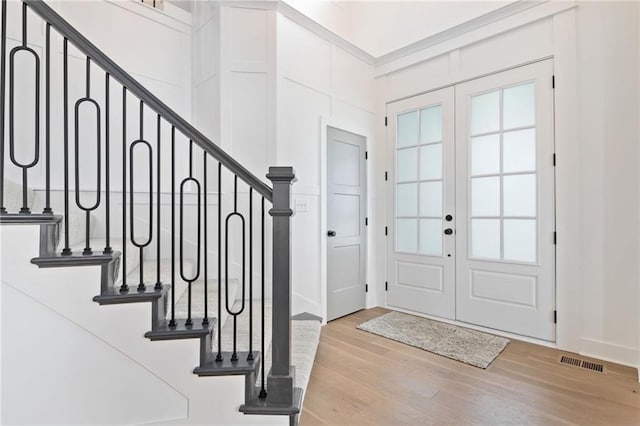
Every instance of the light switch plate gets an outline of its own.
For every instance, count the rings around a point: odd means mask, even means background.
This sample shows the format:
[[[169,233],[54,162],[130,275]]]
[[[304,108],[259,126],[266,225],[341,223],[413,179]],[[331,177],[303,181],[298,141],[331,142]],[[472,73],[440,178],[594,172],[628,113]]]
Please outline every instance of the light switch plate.
[[[296,212],[306,212],[307,210],[307,200],[305,199],[295,199],[294,204],[294,208]]]

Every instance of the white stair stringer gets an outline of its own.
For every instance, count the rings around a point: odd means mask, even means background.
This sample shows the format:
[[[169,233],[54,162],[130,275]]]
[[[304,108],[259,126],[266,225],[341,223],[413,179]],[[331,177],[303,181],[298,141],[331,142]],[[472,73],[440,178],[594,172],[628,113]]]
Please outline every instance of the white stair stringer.
[[[182,414],[171,418],[158,419],[151,411],[145,421],[138,416],[127,419],[128,412],[121,413],[122,423],[241,425],[286,425],[289,420],[283,416],[246,416],[236,410],[244,399],[244,378],[239,376],[224,376],[204,380],[191,373],[199,362],[199,343],[198,339],[151,342],[143,336],[151,327],[151,303],[138,303],[100,306],[91,300],[100,292],[100,268],[93,266],[41,269],[28,262],[38,256],[39,229],[37,225],[0,226],[0,237],[2,278],[34,301],[52,311],[114,349],[157,378],[163,386],[167,385],[188,399],[187,406],[175,408]],[[89,399],[101,398],[100,407],[111,410],[119,410],[118,397],[127,387],[127,376],[96,392],[85,392],[92,387],[92,377],[117,374],[108,364],[108,358],[79,357],[91,371],[91,375],[78,375],[74,368],[64,372],[64,376],[71,378],[64,385],[86,393]],[[44,356],[38,339],[24,336],[24,340],[31,348],[25,350],[19,366],[15,366],[42,386],[56,393],[60,383],[47,381],[50,368],[61,368],[69,363],[59,362],[54,357]],[[51,423],[66,424],[73,423],[66,413],[59,410],[46,414]],[[11,323],[17,321],[29,321],[29,318],[7,318],[3,312],[2,333],[12,333]],[[103,422],[100,410],[89,410],[89,415],[93,416],[91,423],[99,424]],[[67,349],[82,353],[84,349],[81,341],[69,343]],[[43,324],[32,324],[32,327],[43,326],[49,335],[56,335],[57,329]],[[3,383],[3,392],[11,392],[11,386],[20,386],[20,383]],[[34,398],[30,406],[47,406]],[[153,393],[151,389],[139,396],[144,398]]]

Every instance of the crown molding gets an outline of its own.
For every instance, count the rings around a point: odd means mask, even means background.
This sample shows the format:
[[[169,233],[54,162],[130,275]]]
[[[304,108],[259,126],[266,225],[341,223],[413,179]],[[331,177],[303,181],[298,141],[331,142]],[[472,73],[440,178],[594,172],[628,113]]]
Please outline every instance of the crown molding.
[[[509,17],[541,4],[545,3],[550,0],[519,0],[473,19],[440,32],[383,55],[376,58],[376,65],[383,65],[438,44],[448,41],[461,35]]]
[[[379,77],[456,49],[462,46],[518,27],[569,9],[576,6],[576,0],[563,1],[543,0],[519,0],[466,22],[380,56],[376,57],[347,40],[343,37],[304,14],[282,0],[219,0],[218,4],[234,7],[274,10],[325,40],[350,53],[354,56],[375,67],[375,77]],[[485,31],[481,30],[492,24],[499,24],[496,28]],[[516,15],[520,15],[521,19],[515,19]]]
[[[375,57],[326,27],[320,24],[316,21],[310,18],[288,4],[281,0],[277,0],[277,11],[283,15],[324,39],[332,43],[371,65],[375,65],[376,59]]]

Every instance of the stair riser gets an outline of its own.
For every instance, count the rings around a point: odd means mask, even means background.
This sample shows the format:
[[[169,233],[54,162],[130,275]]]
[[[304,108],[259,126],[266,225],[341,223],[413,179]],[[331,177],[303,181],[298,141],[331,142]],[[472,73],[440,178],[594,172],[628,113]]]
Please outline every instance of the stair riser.
[[[58,243],[60,230],[60,223],[54,223],[50,224],[40,224],[40,233],[39,256],[44,257],[51,256],[56,254],[56,247]]]
[[[152,330],[158,330],[159,324],[165,321],[166,316],[168,299],[166,294],[156,301],[152,302]]]
[[[109,288],[113,287],[115,285],[116,277],[117,277],[120,263],[120,258],[117,258],[112,261],[106,264],[101,265],[101,281],[100,286],[101,290],[101,294],[106,294]]]
[[[211,358],[212,354],[213,331],[205,337],[200,338],[200,365],[203,366]]]
[[[246,374],[245,379],[245,404],[248,405],[254,401],[258,399],[260,388],[255,386],[257,379],[257,369],[252,371],[248,374]]]

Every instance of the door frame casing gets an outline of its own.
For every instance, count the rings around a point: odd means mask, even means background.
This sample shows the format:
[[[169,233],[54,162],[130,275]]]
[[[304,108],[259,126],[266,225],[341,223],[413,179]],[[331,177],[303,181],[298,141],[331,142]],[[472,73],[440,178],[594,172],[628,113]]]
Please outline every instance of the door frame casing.
[[[322,319],[322,324],[326,324],[328,315],[327,307],[328,275],[327,271],[328,265],[328,259],[327,252],[328,246],[326,237],[328,229],[327,219],[328,195],[328,128],[330,127],[360,136],[365,139],[365,150],[370,153],[372,145],[372,133],[365,128],[358,127],[347,121],[332,117],[320,116],[320,123],[320,205],[320,295]],[[371,224],[365,227],[366,231],[365,257],[366,261],[365,274],[365,282],[372,285],[371,278],[373,274],[370,255],[372,239],[370,234]],[[371,184],[371,169],[368,165],[369,160],[365,161],[367,194],[365,198],[366,215],[371,223],[370,204],[369,200]],[[365,309],[373,307],[372,291],[365,293]]]

